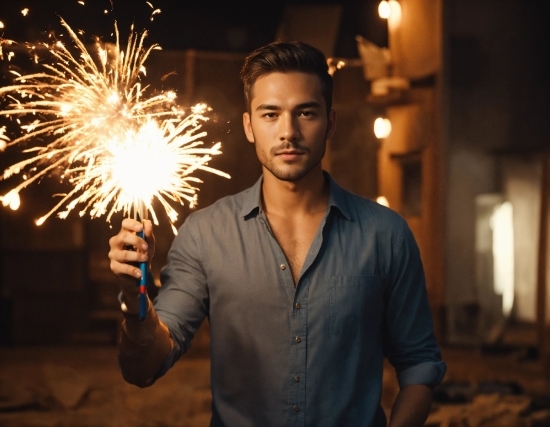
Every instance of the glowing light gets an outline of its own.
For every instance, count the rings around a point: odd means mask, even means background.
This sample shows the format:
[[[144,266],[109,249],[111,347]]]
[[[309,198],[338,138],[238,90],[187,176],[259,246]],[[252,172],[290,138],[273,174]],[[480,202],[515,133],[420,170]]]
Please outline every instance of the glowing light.
[[[153,21],[155,16],[161,13],[161,9],[157,9],[153,11],[151,15],[150,20]]]
[[[512,309],[514,300],[514,257],[513,214],[513,205],[509,202],[505,202],[499,206],[496,207],[490,219],[490,223],[493,233],[493,240],[492,244],[493,256],[494,290],[497,295],[502,295],[502,310],[504,315],[509,315]]]
[[[383,139],[389,136],[391,132],[392,128],[390,120],[386,118],[385,118],[380,117],[375,120],[374,125],[374,130],[375,136],[379,139]]]
[[[25,9],[21,10],[21,14],[24,16],[27,16],[29,12],[29,9],[27,8],[23,8]]]
[[[192,207],[197,203],[196,184],[202,182],[192,174],[200,169],[228,178],[228,174],[207,166],[212,157],[221,153],[220,142],[206,148],[202,140],[207,134],[199,129],[208,118],[204,115],[209,109],[205,104],[199,104],[186,113],[174,103],[175,95],[173,91],[163,92],[150,96],[140,79],[144,74],[144,64],[155,45],[145,48],[146,30],[140,34],[131,31],[125,49],[121,50],[118,29],[115,24],[116,44],[103,46],[97,43],[94,49],[98,60],[94,59],[81,40],[65,21],[61,20],[77,53],[73,55],[59,40],[47,47],[48,60],[43,60],[44,71],[27,75],[17,75],[13,85],[0,88],[0,97],[4,97],[9,103],[5,110],[0,110],[0,116],[13,116],[23,132],[11,142],[5,134],[5,127],[0,128],[0,140],[5,147],[25,145],[24,153],[30,154],[28,158],[9,167],[4,171],[2,180],[22,172],[22,181],[1,198],[3,205],[14,206],[21,190],[44,177],[55,173],[72,187],[51,210],[35,222],[40,225],[55,212],[62,220],[80,204],[80,216],[89,213],[92,218],[106,215],[107,222],[115,212],[123,211],[126,216],[143,207],[157,225],[158,219],[152,203],[155,198],[164,210],[173,228],[178,215],[172,204],[176,203],[182,205],[186,202]]]
[[[389,207],[389,202],[386,197],[382,196],[378,196],[376,200],[377,203],[386,207]]]
[[[18,192],[12,190],[12,191],[8,192],[5,196],[1,198],[3,206],[9,206],[13,211],[17,210],[20,206],[20,198]]]
[[[389,2],[385,0],[384,0],[382,1],[381,1],[378,8],[379,16],[384,19],[388,19],[390,16],[391,12],[391,8]]]
[[[342,69],[346,65],[345,61],[340,60],[336,61],[332,58],[327,58],[327,62],[329,69],[328,71],[330,75],[334,75],[334,73],[338,70]]]
[[[389,1],[383,0],[385,1],[381,1],[378,8],[379,16],[384,19],[388,19],[390,25],[396,25],[401,22],[402,12],[401,6],[399,2],[395,0],[387,0]]]
[[[3,22],[1,20],[0,22],[0,29],[4,29],[5,27]]]
[[[0,128],[0,151],[4,151],[7,146],[7,144],[9,141],[9,139],[7,135],[5,135],[6,129],[6,128],[7,127],[3,126],[1,127]]]
[[[79,0],[78,3],[82,5],[85,5],[85,2],[81,0]]]

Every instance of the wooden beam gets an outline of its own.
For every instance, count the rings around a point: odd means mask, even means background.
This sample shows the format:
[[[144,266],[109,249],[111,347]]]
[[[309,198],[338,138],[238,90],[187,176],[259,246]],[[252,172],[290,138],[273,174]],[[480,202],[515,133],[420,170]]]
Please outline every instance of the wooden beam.
[[[184,85],[185,91],[184,96],[184,100],[188,105],[192,105],[194,101],[195,77],[195,71],[197,51],[190,49],[185,52],[185,76]]]
[[[548,220],[550,213],[550,153],[544,153],[542,157],[542,170],[541,191],[540,214],[537,277],[536,312],[537,318],[537,329],[539,360],[541,360],[547,373],[550,366],[548,359],[547,348],[546,313],[547,287],[548,240]]]

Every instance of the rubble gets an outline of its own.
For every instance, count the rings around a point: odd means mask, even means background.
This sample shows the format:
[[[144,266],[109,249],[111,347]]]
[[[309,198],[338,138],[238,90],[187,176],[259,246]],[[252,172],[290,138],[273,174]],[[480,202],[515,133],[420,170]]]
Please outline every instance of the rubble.
[[[205,427],[209,425],[211,413],[210,364],[207,355],[187,355],[177,362],[167,375],[156,382],[152,387],[141,389],[123,382],[117,362],[117,351],[115,347],[75,347],[3,348],[0,355],[0,427]],[[426,427],[550,427],[550,390],[540,368],[527,362],[519,363],[509,358],[487,358],[479,353],[445,349],[444,357],[449,367],[445,382],[434,390],[434,404]],[[393,368],[385,362],[382,405],[388,416],[399,389]]]
[[[47,364],[43,366],[43,373],[47,384],[52,394],[56,401],[66,408],[75,408],[86,394],[89,390],[89,384],[85,377],[75,370],[69,367]]]
[[[462,403],[465,398],[480,389],[475,385],[467,386],[463,384],[454,391],[463,391],[454,395],[454,399],[460,403],[435,403],[425,425],[427,427],[527,427],[550,426],[550,408],[536,411],[533,397],[524,394],[486,393],[474,394],[469,403]],[[496,383],[493,386],[485,389],[510,390],[501,388],[502,384]],[[435,396],[440,398],[449,394],[435,392]],[[440,387],[452,390],[454,388],[444,384]],[[521,389],[514,386],[515,391]]]
[[[50,409],[53,405],[53,401],[49,399],[47,394],[41,392],[33,389],[30,385],[23,383],[17,383],[0,379],[0,412],[10,412],[30,410],[45,410]]]

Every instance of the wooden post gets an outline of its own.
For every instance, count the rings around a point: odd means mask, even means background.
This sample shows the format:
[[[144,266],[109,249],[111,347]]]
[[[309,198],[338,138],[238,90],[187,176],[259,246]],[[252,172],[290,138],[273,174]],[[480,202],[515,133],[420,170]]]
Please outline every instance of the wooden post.
[[[192,105],[194,98],[195,74],[195,65],[197,53],[194,49],[190,49],[185,52],[185,65],[186,69],[185,74],[185,79],[184,83],[185,91],[184,97],[185,101],[188,105]]]
[[[547,273],[548,251],[548,221],[550,205],[550,153],[544,153],[542,157],[541,201],[540,208],[539,245],[538,252],[536,309],[537,321],[537,329],[539,360],[543,363],[544,368],[547,374],[550,367],[547,355],[546,310],[547,288]]]

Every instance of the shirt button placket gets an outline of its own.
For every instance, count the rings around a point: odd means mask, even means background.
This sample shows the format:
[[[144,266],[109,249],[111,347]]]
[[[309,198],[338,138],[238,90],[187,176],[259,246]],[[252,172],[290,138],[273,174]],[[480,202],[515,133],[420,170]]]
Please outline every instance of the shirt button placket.
[[[293,345],[291,345],[291,374],[292,388],[289,396],[291,404],[289,414],[291,417],[288,424],[290,426],[303,426],[305,417],[306,405],[305,395],[306,377],[306,355],[307,335],[306,318],[307,320],[306,306],[306,302],[303,298],[304,289],[307,289],[307,282],[305,283],[300,283],[296,289],[295,299],[291,307],[292,315],[292,335]]]

